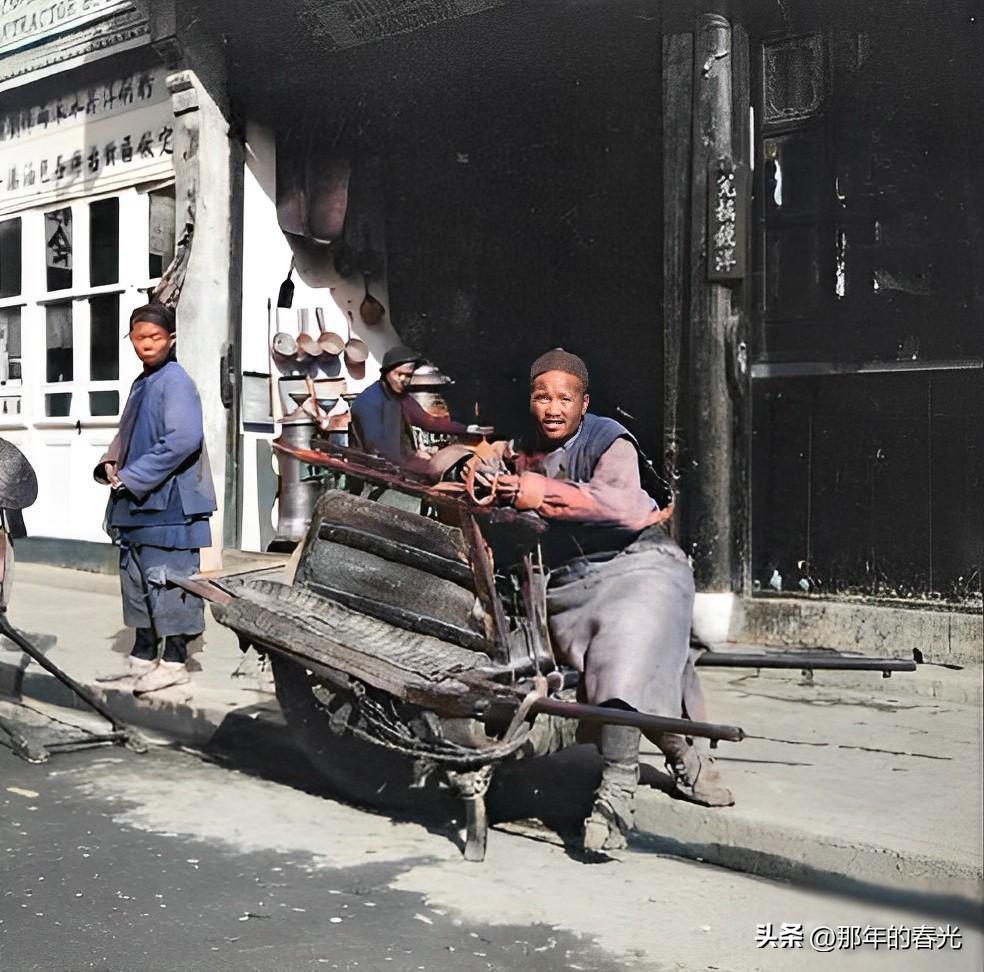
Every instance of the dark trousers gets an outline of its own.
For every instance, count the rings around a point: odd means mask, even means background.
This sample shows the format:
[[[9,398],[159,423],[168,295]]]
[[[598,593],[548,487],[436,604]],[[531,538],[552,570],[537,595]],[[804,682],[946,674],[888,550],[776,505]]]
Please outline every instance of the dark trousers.
[[[130,654],[132,657],[144,660],[152,660],[157,658],[157,646],[154,641],[150,628],[137,628],[135,642]],[[162,657],[164,661],[183,663],[187,662],[187,642],[190,636],[182,635],[167,635],[164,640],[164,649]]]

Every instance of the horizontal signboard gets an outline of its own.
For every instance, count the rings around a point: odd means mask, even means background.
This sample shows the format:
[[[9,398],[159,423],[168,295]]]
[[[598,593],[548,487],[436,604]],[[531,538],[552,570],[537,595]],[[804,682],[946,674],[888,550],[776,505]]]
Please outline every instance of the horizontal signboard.
[[[174,119],[162,69],[127,74],[78,91],[70,91],[60,98],[0,114],[0,214],[38,206],[76,196],[111,190],[172,174]]]
[[[119,11],[129,9],[132,5],[126,0],[0,0],[0,57],[30,45],[34,45],[77,29]]]

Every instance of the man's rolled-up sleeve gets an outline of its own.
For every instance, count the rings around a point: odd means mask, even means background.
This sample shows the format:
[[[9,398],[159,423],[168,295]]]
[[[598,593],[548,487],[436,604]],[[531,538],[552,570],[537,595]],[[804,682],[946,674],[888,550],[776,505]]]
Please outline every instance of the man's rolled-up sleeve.
[[[632,442],[623,438],[615,441],[600,458],[590,481],[582,484],[566,482],[528,472],[521,474],[518,507],[532,509],[549,519],[589,522],[632,529],[640,529],[665,519],[665,514],[657,509],[654,501],[641,487],[637,452]],[[532,499],[523,503],[524,495]]]

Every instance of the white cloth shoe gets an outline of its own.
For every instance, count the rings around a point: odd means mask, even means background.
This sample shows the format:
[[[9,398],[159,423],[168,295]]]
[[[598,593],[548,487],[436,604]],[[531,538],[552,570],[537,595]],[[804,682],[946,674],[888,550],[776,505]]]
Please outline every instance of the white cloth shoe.
[[[152,669],[137,679],[133,687],[134,695],[141,695],[177,685],[187,684],[191,679],[185,663],[164,661],[162,660]]]
[[[157,659],[144,659],[130,656],[125,661],[124,670],[120,672],[103,676],[99,676],[95,679],[98,683],[119,685],[125,682],[134,682],[154,669],[157,664]]]

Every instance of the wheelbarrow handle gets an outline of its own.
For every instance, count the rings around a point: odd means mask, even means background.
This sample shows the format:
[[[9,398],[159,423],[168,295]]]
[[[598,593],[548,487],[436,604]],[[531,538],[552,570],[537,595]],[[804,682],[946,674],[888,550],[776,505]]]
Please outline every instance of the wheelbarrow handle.
[[[554,698],[539,698],[532,703],[531,710],[561,717],[617,725],[632,726],[644,730],[702,737],[710,739],[738,742],[744,738],[744,731],[739,727],[698,722],[684,719],[657,716],[632,710],[562,701]]]

